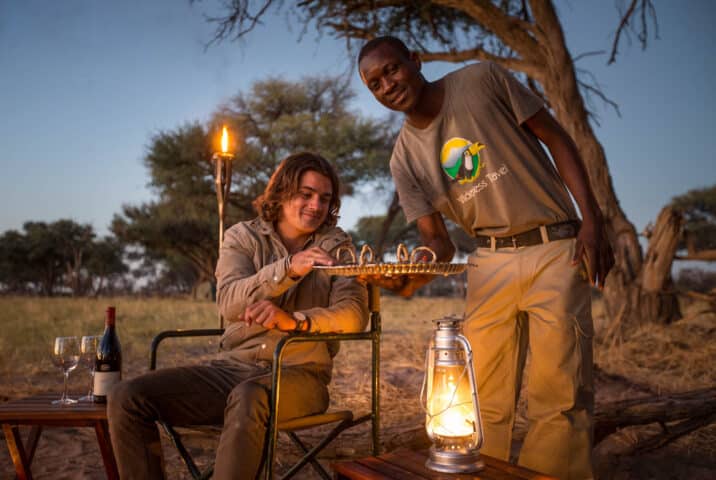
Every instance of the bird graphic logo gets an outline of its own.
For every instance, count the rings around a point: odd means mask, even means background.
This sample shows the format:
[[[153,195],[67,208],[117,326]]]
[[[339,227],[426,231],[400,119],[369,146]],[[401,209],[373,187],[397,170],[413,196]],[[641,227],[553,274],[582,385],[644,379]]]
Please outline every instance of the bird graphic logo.
[[[444,144],[441,150],[440,160],[442,167],[445,172],[451,179],[456,180],[461,184],[472,182],[477,178],[483,165],[480,158],[480,151],[487,147],[479,142],[472,142],[463,138],[453,137]]]

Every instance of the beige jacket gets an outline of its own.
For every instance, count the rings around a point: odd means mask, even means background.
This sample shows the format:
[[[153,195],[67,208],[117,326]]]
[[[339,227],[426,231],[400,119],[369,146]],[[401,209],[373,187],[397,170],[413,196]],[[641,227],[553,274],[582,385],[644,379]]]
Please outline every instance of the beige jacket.
[[[271,361],[276,343],[288,333],[254,324],[249,327],[240,319],[247,306],[264,299],[269,299],[289,314],[299,310],[311,318],[311,332],[358,332],[366,329],[368,316],[366,288],[350,277],[332,277],[316,269],[298,281],[292,280],[287,274],[287,250],[271,223],[257,219],[238,223],[226,231],[216,270],[217,286],[217,304],[228,326],[221,340],[222,348],[230,358],[251,363]],[[284,355],[285,366],[311,363],[332,366],[332,352],[326,342],[316,343],[297,343],[289,346]],[[350,236],[338,227],[318,229],[304,247],[319,246],[333,256],[340,246],[353,247]]]

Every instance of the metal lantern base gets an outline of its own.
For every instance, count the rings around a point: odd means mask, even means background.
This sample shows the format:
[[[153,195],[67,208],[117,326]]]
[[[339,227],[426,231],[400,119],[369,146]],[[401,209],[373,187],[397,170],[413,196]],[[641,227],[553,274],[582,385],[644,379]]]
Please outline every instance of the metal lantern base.
[[[437,451],[434,447],[430,447],[429,457],[425,464],[428,469],[444,473],[467,473],[481,471],[484,467],[484,463],[481,458],[479,450],[463,451]]]

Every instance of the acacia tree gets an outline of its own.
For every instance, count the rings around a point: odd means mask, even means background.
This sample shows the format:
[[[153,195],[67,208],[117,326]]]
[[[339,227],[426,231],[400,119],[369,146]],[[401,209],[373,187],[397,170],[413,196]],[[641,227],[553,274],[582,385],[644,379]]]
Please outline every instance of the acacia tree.
[[[81,225],[70,219],[62,219],[51,223],[30,221],[24,224],[22,233],[11,229],[0,236],[0,283],[5,291],[19,293],[38,292],[51,297],[61,286],[67,287],[73,296],[83,295],[92,289],[98,294],[97,286],[102,287],[105,281],[117,278],[127,270],[122,260],[122,247],[114,238],[107,238],[97,241],[92,226],[88,224]]]
[[[604,150],[593,130],[583,93],[593,94],[608,101],[597,87],[583,82],[578,77],[554,3],[550,0],[397,0],[384,1],[366,0],[300,0],[294,3],[295,17],[307,27],[316,25],[318,30],[346,40],[350,52],[356,40],[362,41],[384,34],[399,35],[419,54],[422,61],[464,62],[469,60],[492,61],[520,74],[532,90],[543,98],[558,120],[574,140],[585,163],[593,190],[604,215],[608,234],[616,255],[616,264],[607,280],[604,293],[608,315],[618,324],[630,325],[645,320],[662,320],[672,315],[661,303],[673,304],[673,300],[642,287],[650,272],[643,269],[644,262],[636,230],[624,213],[615,194]],[[208,19],[217,26],[212,42],[241,38],[259,24],[262,16],[274,5],[280,8],[285,2],[235,0],[224,5],[224,14]],[[615,62],[620,42],[625,36],[636,34],[642,46],[646,46],[649,25],[657,26],[652,0],[628,0],[621,10],[621,17],[614,38],[608,63]]]
[[[176,264],[173,257],[179,257],[191,265],[192,281],[195,285],[212,277],[216,256],[217,234],[214,227],[217,223],[216,205],[213,195],[211,160],[211,145],[207,129],[197,123],[180,126],[173,131],[160,132],[153,136],[144,161],[150,173],[150,186],[158,199],[138,206],[124,205],[121,214],[115,214],[111,227],[112,232],[124,243],[132,247],[139,246],[143,256],[172,265]]]
[[[677,260],[693,260],[716,261],[716,184],[706,188],[691,190],[682,195],[675,197],[670,205],[684,216],[684,237],[679,246],[679,250],[686,250],[686,254],[678,255]]]
[[[254,83],[248,92],[241,92],[220,107],[207,127],[197,123],[159,133],[153,137],[144,160],[151,177],[150,185],[157,196],[156,200],[137,206],[125,205],[121,214],[114,217],[111,230],[126,243],[140,246],[143,253],[153,259],[163,259],[165,267],[176,270],[166,278],[186,278],[193,271],[193,291],[202,281],[214,281],[214,268],[217,258],[218,233],[216,227],[218,221],[212,163],[212,138],[220,125],[226,124],[238,137],[232,172],[232,186],[228,201],[226,226],[256,216],[251,202],[261,193],[280,160],[289,154],[307,150],[319,152],[340,171],[343,193],[350,194],[359,183],[387,179],[389,172],[383,160],[392,147],[394,131],[389,123],[364,118],[348,109],[348,105],[354,95],[347,83],[338,78],[317,76],[294,81],[271,78]]]

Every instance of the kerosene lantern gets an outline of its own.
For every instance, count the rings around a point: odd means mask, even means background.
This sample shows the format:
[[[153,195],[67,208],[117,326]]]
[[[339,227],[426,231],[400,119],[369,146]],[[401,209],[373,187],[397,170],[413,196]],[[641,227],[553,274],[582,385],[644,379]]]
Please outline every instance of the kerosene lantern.
[[[446,473],[462,473],[480,471],[484,466],[479,450],[483,442],[483,431],[479,407],[476,379],[472,363],[472,352],[469,342],[462,333],[462,318],[454,317],[445,317],[434,321],[434,330],[427,353],[425,377],[421,397],[426,415],[426,426],[427,434],[432,443],[426,467],[433,470]]]

